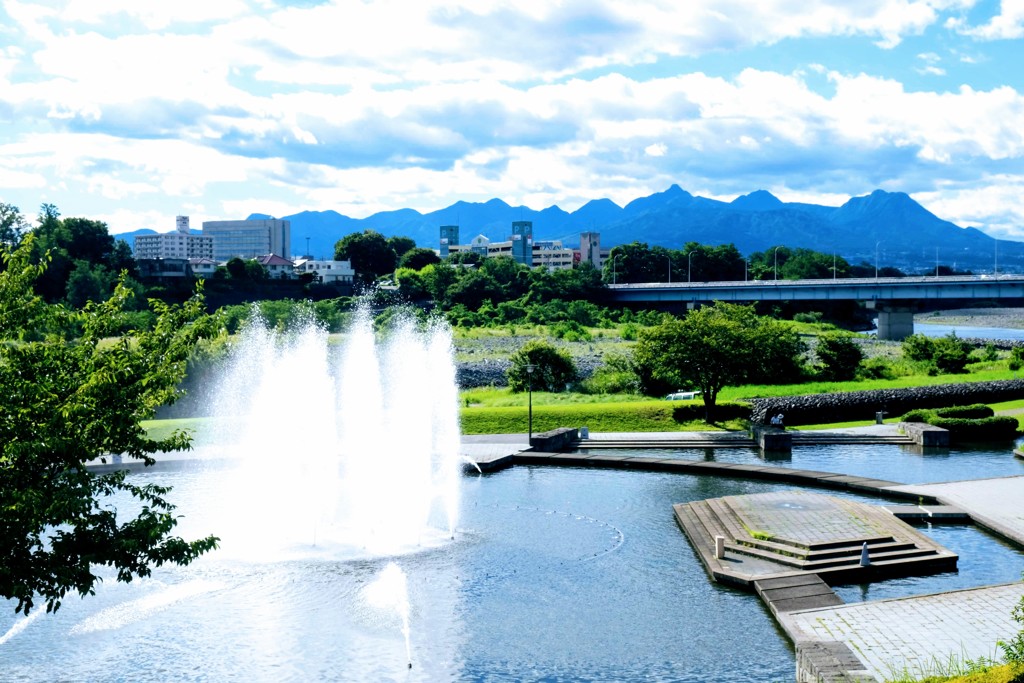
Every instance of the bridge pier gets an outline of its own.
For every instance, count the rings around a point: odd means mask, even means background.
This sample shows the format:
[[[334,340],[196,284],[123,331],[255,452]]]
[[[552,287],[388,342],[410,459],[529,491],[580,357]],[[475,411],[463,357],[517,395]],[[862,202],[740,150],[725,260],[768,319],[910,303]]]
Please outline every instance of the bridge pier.
[[[876,301],[875,308],[878,313],[878,326],[877,339],[900,341],[914,333],[914,307],[909,305],[895,305]]]

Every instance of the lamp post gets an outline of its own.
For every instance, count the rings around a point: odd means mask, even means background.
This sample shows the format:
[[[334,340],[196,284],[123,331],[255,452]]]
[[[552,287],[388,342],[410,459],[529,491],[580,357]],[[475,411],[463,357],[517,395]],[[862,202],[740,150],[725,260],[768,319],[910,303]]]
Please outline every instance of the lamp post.
[[[533,373],[537,366],[533,364],[527,364],[526,369],[528,376],[528,440],[532,447],[532,377]]]
[[[688,253],[688,269],[687,273],[688,279],[687,278],[688,283],[692,282],[692,276],[691,278],[692,270],[692,257],[694,254],[693,250]]]
[[[668,267],[668,283],[671,284],[672,265],[671,254],[666,254],[667,263]]]
[[[879,246],[882,240],[876,241],[875,252],[875,279],[878,280],[878,262]]]
[[[777,254],[778,250],[781,246],[781,245],[774,248],[774,280],[778,280],[778,267]]]
[[[620,254],[614,254],[611,259],[613,267],[613,285],[617,283],[617,270],[616,268],[617,264],[617,260]]]
[[[310,256],[310,252],[309,247],[310,237],[308,236],[305,238],[307,243],[306,256],[308,257]]]

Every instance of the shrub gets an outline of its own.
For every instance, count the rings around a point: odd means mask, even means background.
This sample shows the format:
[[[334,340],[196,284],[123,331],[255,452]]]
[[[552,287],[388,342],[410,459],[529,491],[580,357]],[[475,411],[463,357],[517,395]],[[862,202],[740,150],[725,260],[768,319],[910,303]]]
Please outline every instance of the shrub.
[[[631,322],[623,325],[621,336],[623,340],[632,341],[636,341],[640,327],[636,324]]]
[[[894,379],[898,376],[895,370],[890,363],[883,358],[879,357],[875,357],[862,362],[858,370],[858,375],[864,379]]]
[[[984,404],[973,404],[966,406],[955,406],[935,409],[934,414],[939,417],[946,418],[979,419],[991,417],[995,415],[994,409]]]
[[[901,421],[905,422],[928,423],[930,419],[935,418],[935,411],[927,409],[914,409],[905,414],[901,417]]]
[[[609,354],[602,365],[587,379],[582,382],[581,388],[584,393],[593,394],[616,394],[621,393],[640,394],[640,381],[629,357],[621,354]]]
[[[557,392],[564,391],[577,377],[577,370],[570,354],[542,340],[531,340],[511,356],[511,366],[507,372],[509,386],[513,392],[522,392],[527,390]],[[533,368],[532,373],[527,370],[532,364]]]
[[[969,357],[970,345],[952,334],[934,341],[934,352],[932,358],[939,370],[944,373],[964,373]]]
[[[863,353],[850,335],[830,332],[819,336],[816,348],[816,354],[821,365],[820,373],[824,378],[835,381],[853,380],[863,359]]]
[[[935,346],[933,340],[920,333],[916,333],[908,336],[901,342],[901,347],[903,354],[908,360],[915,361],[928,361],[932,359],[935,351]]]
[[[979,419],[949,418],[935,416],[927,424],[949,430],[952,438],[961,441],[991,441],[1012,439],[1016,437],[1018,430],[1018,424],[1017,419],[1011,416],[996,416]]]
[[[1010,641],[998,641],[998,645],[1002,650],[1006,661],[1013,666],[1014,673],[1018,675],[1013,681],[1024,680],[1024,596],[1013,608],[1010,617],[1023,627]]]

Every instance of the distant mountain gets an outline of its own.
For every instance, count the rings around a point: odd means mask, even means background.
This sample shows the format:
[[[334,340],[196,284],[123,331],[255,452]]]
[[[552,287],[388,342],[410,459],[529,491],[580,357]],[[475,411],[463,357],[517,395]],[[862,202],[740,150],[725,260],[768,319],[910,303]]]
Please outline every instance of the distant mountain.
[[[421,247],[438,248],[440,225],[460,225],[460,241],[465,244],[481,233],[495,242],[510,239],[512,221],[533,221],[535,240],[561,240],[568,246],[578,246],[580,232],[598,231],[604,248],[640,240],[652,246],[682,248],[688,241],[714,245],[733,243],[744,255],[781,246],[809,248],[841,256],[854,263],[874,263],[877,254],[880,265],[895,266],[911,274],[934,266],[937,257],[941,264],[982,272],[992,272],[998,258],[999,271],[1024,272],[1024,243],[1004,240],[997,241],[975,228],[962,228],[929,212],[905,193],[877,190],[868,195],[852,198],[839,207],[782,201],[766,190],[757,190],[727,203],[694,195],[674,184],[665,191],[636,199],[621,207],[607,198],[591,200],[572,213],[555,206],[538,211],[522,206],[512,206],[497,198],[482,203],[459,201],[445,208],[424,214],[410,208],[380,212],[358,220],[333,211],[306,211],[282,217],[291,221],[293,255],[332,256],[335,243],[345,235],[369,229],[390,236],[409,236]],[[144,230],[117,236],[126,238],[154,231]],[[249,218],[270,218],[263,214],[253,214]]]

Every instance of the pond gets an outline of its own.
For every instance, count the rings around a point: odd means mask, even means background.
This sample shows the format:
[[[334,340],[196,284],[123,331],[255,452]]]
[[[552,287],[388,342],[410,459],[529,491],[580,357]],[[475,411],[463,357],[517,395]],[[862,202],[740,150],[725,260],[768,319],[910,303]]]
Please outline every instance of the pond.
[[[790,645],[756,595],[712,583],[673,518],[671,504],[713,497],[781,490],[782,485],[698,476],[603,470],[518,467],[497,473],[463,478],[459,527],[454,540],[439,546],[385,557],[315,548],[280,559],[210,555],[189,567],[157,569],[152,578],[127,584],[104,583],[93,598],[69,598],[57,614],[15,618],[12,604],[0,617],[0,644],[6,681],[161,681],[174,680],[273,681],[347,680],[458,681],[546,680],[791,681],[795,659]],[[1021,554],[971,527],[942,527],[935,537],[964,554],[960,573],[839,589],[844,600],[869,599],[1014,580],[1024,562]],[[215,500],[229,470],[154,471],[136,478],[173,485],[183,513],[182,534],[216,533],[202,511]],[[390,562],[398,565],[406,578],[409,609],[408,652],[399,617],[371,599],[371,591]],[[889,446],[878,458],[909,457]],[[718,451],[713,457],[735,457],[735,452]]]

